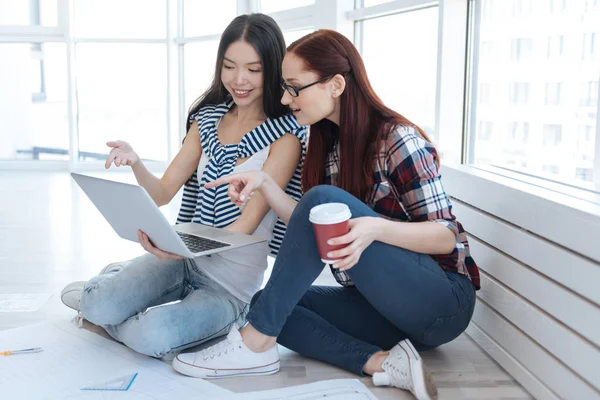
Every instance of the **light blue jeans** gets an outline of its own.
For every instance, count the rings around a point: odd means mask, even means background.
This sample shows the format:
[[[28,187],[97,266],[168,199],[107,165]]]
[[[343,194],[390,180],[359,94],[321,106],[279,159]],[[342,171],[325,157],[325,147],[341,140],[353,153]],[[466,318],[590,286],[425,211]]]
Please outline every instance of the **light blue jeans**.
[[[85,319],[104,328],[111,336],[139,353],[155,357],[161,357],[227,334],[235,322],[243,326],[248,308],[248,304],[238,299],[217,283],[202,273],[193,259],[160,260],[151,254],[147,254],[129,261],[110,264],[101,274],[90,279],[85,286],[80,303],[80,309]],[[210,258],[203,257],[197,262],[210,262]]]

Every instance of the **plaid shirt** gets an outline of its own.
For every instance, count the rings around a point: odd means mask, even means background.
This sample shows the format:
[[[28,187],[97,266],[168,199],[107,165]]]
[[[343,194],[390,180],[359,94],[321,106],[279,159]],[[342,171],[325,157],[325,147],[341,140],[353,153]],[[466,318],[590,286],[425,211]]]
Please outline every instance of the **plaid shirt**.
[[[481,288],[478,267],[470,255],[469,246],[464,229],[451,212],[452,205],[443,188],[435,159],[437,154],[433,145],[422,138],[413,128],[399,126],[389,136],[383,146],[375,168],[374,187],[366,204],[383,217],[392,220],[407,222],[417,222],[430,221],[442,224],[456,235],[456,243],[453,253],[446,255],[430,255],[444,270],[457,272],[468,277],[477,289]],[[325,169],[325,184],[336,186],[338,173],[339,148],[337,139],[334,144],[334,150],[328,154]],[[336,279],[342,286],[352,286],[353,284],[347,273],[331,268]]]

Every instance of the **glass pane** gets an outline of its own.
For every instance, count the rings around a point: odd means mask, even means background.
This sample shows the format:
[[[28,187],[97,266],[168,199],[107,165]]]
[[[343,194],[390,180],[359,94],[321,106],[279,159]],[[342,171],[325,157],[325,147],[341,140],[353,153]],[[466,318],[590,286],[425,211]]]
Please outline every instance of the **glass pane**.
[[[165,0],[104,0],[100,1],[92,0],[78,0],[73,2],[74,14],[75,35],[79,37],[106,38],[166,38],[166,14],[167,6]]]
[[[482,0],[483,12],[480,24],[478,56],[474,70],[477,84],[469,161],[478,164],[490,164],[522,171],[541,177],[584,186],[593,179],[594,149],[598,99],[598,83],[600,67],[600,13],[586,10],[582,3],[565,2],[560,0],[549,0],[540,4],[526,0]],[[500,27],[512,26],[509,30]]]
[[[313,0],[288,0],[284,1],[278,0],[260,0],[261,8],[261,13],[271,13],[291,9],[314,4],[316,2]]]
[[[285,31],[284,33],[284,37],[286,46],[289,46],[295,41],[310,33],[314,32],[314,31],[314,28],[299,30],[291,31]]]
[[[364,21],[363,56],[368,76],[375,91],[387,106],[398,112],[426,131],[432,139],[435,135],[435,117],[437,57],[438,7],[425,9]],[[394,35],[394,50],[390,51],[389,36]]]
[[[363,7],[368,7],[377,5],[389,2],[393,0],[364,0]]]
[[[104,159],[108,153],[107,140],[123,140],[129,142],[141,158],[162,161],[168,159],[167,148],[166,98],[167,78],[166,46],[158,44],[81,44],[76,45],[77,91],[79,118],[79,141],[80,159]]]
[[[69,138],[67,107],[67,98],[66,49],[63,43],[49,43],[47,44],[0,44],[0,58],[3,62],[0,77],[0,146],[0,159],[39,160],[68,160]]]
[[[33,0],[29,1],[21,0],[0,0],[0,25],[13,25],[22,26],[30,25],[57,26],[57,0]]]
[[[184,4],[184,31],[186,37],[190,37],[214,34],[221,34],[237,14],[237,4],[236,0],[221,0],[217,2],[213,2],[197,0],[186,0]]]
[[[219,42],[215,40],[213,41],[206,41],[186,44],[184,48],[184,68],[186,111],[191,105],[191,104],[207,90],[212,81],[215,68],[218,46]]]

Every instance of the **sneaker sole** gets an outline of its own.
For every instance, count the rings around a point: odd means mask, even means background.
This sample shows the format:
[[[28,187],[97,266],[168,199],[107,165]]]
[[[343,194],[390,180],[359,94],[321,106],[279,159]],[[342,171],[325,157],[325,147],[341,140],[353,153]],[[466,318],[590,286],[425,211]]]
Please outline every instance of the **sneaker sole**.
[[[217,370],[200,367],[181,361],[176,357],[173,361],[172,366],[178,372],[184,375],[205,379],[217,379],[235,377],[246,376],[269,375],[277,373],[280,368],[280,361],[263,366],[252,368]]]
[[[414,386],[414,395],[419,400],[435,400],[438,398],[437,393],[437,389],[429,372],[425,367],[419,354],[410,341],[405,341],[399,344],[410,356],[410,365]]]

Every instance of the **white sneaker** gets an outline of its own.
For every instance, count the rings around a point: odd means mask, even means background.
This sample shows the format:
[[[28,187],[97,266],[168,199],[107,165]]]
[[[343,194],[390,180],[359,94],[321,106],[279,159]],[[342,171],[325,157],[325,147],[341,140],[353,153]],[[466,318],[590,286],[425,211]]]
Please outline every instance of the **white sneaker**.
[[[376,372],[373,376],[373,383],[377,386],[392,386],[407,390],[413,393],[417,400],[433,400],[437,399],[437,389],[429,373],[426,369],[420,356],[410,341],[407,339],[400,342],[390,350],[390,354],[383,363],[382,366],[385,372]]]
[[[77,281],[69,284],[62,290],[61,295],[61,300],[66,306],[79,312],[81,308],[79,307],[80,301],[84,287],[87,282],[85,281]]]
[[[234,324],[230,332],[225,340],[199,352],[179,354],[173,361],[173,368],[181,374],[199,378],[209,379],[253,375],[269,375],[278,372],[280,368],[280,360],[277,345],[263,353],[256,353],[247,348],[243,342],[237,324]]]

